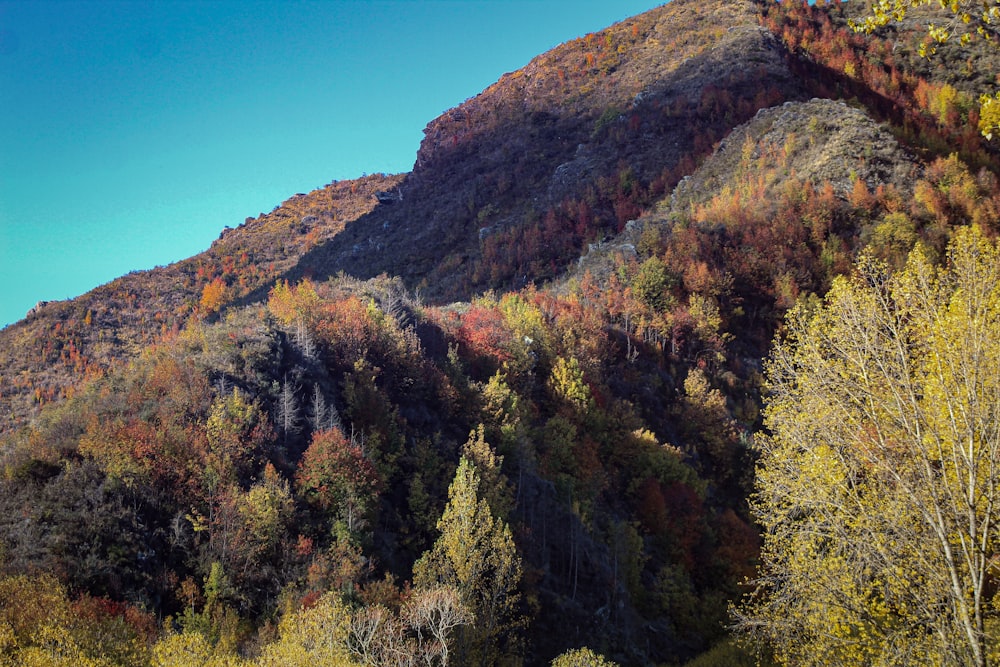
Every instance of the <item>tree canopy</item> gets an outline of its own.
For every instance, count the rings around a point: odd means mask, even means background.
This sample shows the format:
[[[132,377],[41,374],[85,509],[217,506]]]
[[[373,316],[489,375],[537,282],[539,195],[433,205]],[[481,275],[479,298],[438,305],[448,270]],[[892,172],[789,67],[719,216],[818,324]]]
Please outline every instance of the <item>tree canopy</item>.
[[[912,253],[904,270],[894,274],[873,258],[863,259],[852,277],[837,279],[823,302],[807,301],[788,314],[786,334],[777,341],[766,368],[770,397],[764,418],[769,434],[756,440],[760,458],[753,510],[764,531],[761,574],[756,589],[738,612],[739,625],[750,634],[770,642],[784,664],[926,664],[983,665],[997,661],[997,609],[994,600],[1000,504],[1000,247],[974,227],[958,230],[940,268],[919,248]]]

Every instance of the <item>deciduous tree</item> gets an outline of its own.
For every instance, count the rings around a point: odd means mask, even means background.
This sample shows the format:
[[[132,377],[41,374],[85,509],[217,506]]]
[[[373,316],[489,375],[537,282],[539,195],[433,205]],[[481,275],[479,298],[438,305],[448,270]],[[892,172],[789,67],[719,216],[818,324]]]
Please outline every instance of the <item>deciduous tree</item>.
[[[932,41],[930,45],[921,45],[920,54],[924,56],[935,53],[937,45],[956,39],[963,45],[967,45],[976,35],[995,42],[1000,36],[1000,4],[993,0],[941,0],[940,7],[944,10],[942,23],[928,22],[928,34]],[[932,0],[874,0],[871,6],[871,13],[860,22],[850,22],[855,30],[870,33],[893,22],[902,21],[913,8],[932,4]],[[994,132],[1000,128],[1000,91],[993,95],[983,94],[980,100],[981,108],[979,128],[984,136],[991,139]]]
[[[957,231],[943,267],[935,266],[918,247],[903,271],[893,275],[877,261],[863,258],[854,276],[836,280],[824,303],[802,303],[788,317],[786,334],[776,344],[767,367],[770,396],[765,422],[770,434],[757,440],[760,456],[754,514],[764,530],[763,563],[756,591],[737,612],[741,628],[770,642],[783,664],[909,664],[984,665],[997,662],[997,609],[990,597],[996,586],[995,563],[1000,553],[1000,266],[1000,248],[975,227]]]

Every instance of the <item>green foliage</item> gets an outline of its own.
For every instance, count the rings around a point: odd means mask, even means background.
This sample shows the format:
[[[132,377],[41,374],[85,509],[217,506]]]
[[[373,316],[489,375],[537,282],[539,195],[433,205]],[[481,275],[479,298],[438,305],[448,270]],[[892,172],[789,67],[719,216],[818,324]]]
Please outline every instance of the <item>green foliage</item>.
[[[553,393],[557,398],[565,402],[568,406],[582,415],[586,414],[594,405],[589,386],[585,382],[583,372],[578,361],[574,356],[567,359],[559,356],[553,365],[550,386]]]
[[[842,4],[774,3],[754,6],[795,57],[782,64],[758,48],[757,15],[740,3],[670,3],[652,13],[565,45],[433,123],[405,197],[375,208],[374,189],[394,189],[404,177],[370,177],[298,197],[220,238],[211,251],[179,267],[123,280],[94,300],[51,307],[60,316],[2,336],[0,392],[36,406],[59,400],[68,373],[108,375],[79,390],[61,413],[47,408],[29,430],[1,442],[0,562],[7,572],[58,572],[71,590],[142,602],[160,618],[181,618],[184,631],[163,627],[162,660],[272,664],[368,663],[468,664],[548,657],[587,643],[629,664],[680,663],[721,637],[726,603],[757,562],[759,543],[744,498],[752,465],[744,436],[759,425],[759,361],[788,307],[818,301],[862,245],[897,267],[918,243],[942,253],[957,222],[969,220],[995,230],[1000,198],[995,176],[964,166],[994,163],[979,147],[969,87],[957,79],[997,71],[970,60],[930,72],[904,64],[907,38],[900,32],[899,47],[846,32]],[[805,87],[810,96],[855,99],[891,124],[900,141],[944,158],[924,165],[921,178],[883,182],[900,164],[872,144],[852,154],[849,180],[808,181],[798,157],[839,128],[833,111],[770,143],[750,133],[728,148],[721,142],[734,126]],[[702,200],[668,197],[680,177],[707,175]],[[593,243],[593,250],[571,282],[510,290],[556,278]],[[80,634],[51,635],[68,656],[87,652]],[[498,290],[453,306],[423,305],[402,286],[420,284],[428,305]],[[669,94],[674,70],[685,73],[689,100]],[[332,267],[388,279],[328,278]],[[725,644],[705,660],[743,660]],[[154,340],[160,343],[131,362],[108,368]],[[814,578],[854,571],[834,561]],[[710,172],[729,153],[734,174]],[[719,153],[696,175],[695,166],[718,145]],[[702,66],[708,59],[731,68],[720,74]]]
[[[498,521],[508,521],[508,516],[513,507],[513,498],[507,478],[502,471],[503,457],[496,454],[485,438],[485,428],[480,424],[470,435],[462,450],[462,456],[475,466],[476,470],[480,475],[480,486],[481,494],[488,504],[493,515]]]
[[[674,301],[669,290],[673,288],[676,281],[668,272],[666,264],[658,257],[654,255],[643,262],[632,280],[631,287],[638,299],[657,312],[665,312],[673,307]]]
[[[359,531],[365,524],[368,513],[373,508],[379,487],[379,478],[376,469],[358,445],[347,440],[339,429],[314,432],[311,443],[305,452],[296,473],[296,485],[298,492],[308,503],[321,509],[335,524],[340,523],[350,534]]]
[[[473,625],[460,633],[457,648],[460,661],[481,664],[495,664],[501,659],[504,645],[508,651],[516,647],[514,631],[520,626],[518,589],[522,573],[521,558],[506,522],[494,517],[488,502],[480,496],[480,475],[475,464],[462,456],[448,493],[448,503],[438,523],[439,537],[432,548],[414,566],[414,583],[419,587],[429,588],[441,584],[454,586],[474,615]]]

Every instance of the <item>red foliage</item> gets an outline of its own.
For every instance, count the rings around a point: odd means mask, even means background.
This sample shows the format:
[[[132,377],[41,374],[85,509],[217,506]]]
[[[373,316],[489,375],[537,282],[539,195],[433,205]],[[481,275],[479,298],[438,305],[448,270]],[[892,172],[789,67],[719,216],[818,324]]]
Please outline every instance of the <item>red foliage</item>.
[[[691,487],[681,482],[674,482],[661,489],[667,510],[666,530],[679,553],[680,560],[689,571],[693,571],[698,560],[696,550],[704,536],[704,508],[701,500]]]
[[[655,478],[649,477],[639,486],[639,496],[637,512],[641,524],[646,531],[652,534],[658,534],[667,527],[667,508],[660,484]]]
[[[800,0],[786,0],[779,3],[767,3],[762,22],[770,31],[781,38],[792,53],[808,55],[806,62],[794,57],[789,64],[811,86],[813,95],[824,97],[858,98],[881,120],[892,123],[906,142],[929,149],[940,155],[950,154],[956,144],[962,147],[962,157],[966,162],[979,166],[995,163],[969,114],[956,108],[932,110],[934,100],[939,98],[944,84],[928,81],[913,73],[901,69],[894,55],[900,36],[885,40],[856,33],[847,26],[840,2],[811,4]]]
[[[364,357],[370,348],[379,338],[379,329],[377,323],[373,321],[369,307],[356,296],[351,296],[343,299],[328,301],[323,304],[320,317],[315,326],[318,339],[327,345],[336,363],[347,366],[353,366],[354,362]]]
[[[327,511],[340,509],[344,504],[351,503],[365,505],[370,502],[378,491],[380,484],[377,471],[358,445],[348,441],[338,428],[315,432],[296,472],[296,486],[307,501]]]
[[[457,336],[473,354],[493,358],[499,364],[513,359],[507,348],[511,333],[507,326],[503,315],[496,306],[486,306],[473,304],[463,316],[457,332]]]

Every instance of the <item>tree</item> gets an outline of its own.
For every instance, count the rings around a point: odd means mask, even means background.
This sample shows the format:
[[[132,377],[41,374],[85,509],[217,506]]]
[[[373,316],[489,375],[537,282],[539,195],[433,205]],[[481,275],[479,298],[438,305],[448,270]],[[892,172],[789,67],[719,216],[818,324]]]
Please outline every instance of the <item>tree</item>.
[[[260,667],[316,667],[320,665],[334,667],[348,667],[359,664],[353,661],[349,647],[351,616],[349,611],[336,593],[326,593],[311,606],[286,613],[279,624],[279,640],[264,647],[256,664]]]
[[[449,656],[449,635],[453,629],[471,623],[474,619],[468,607],[463,603],[457,589],[449,586],[436,586],[429,589],[418,589],[407,601],[401,611],[402,617],[408,626],[417,633],[418,647],[427,664],[432,664],[435,656],[443,667],[447,667]],[[424,633],[430,636],[425,639]]]
[[[294,381],[289,381],[286,375],[281,386],[281,392],[278,399],[276,419],[284,437],[286,446],[290,436],[297,434],[301,429],[301,412],[298,401],[297,394],[299,387]]]
[[[765,533],[758,587],[737,611],[738,625],[751,635],[770,642],[784,664],[917,664],[984,665],[997,661],[998,608],[990,597],[996,587],[995,563],[1000,553],[1000,301],[1000,247],[975,227],[957,230],[943,266],[937,268],[918,246],[901,272],[893,275],[877,260],[863,257],[853,277],[837,279],[823,303],[805,302],[788,314],[786,334],[777,342],[766,367],[770,396],[764,419],[769,434],[757,440],[760,457],[753,510]]]
[[[517,613],[520,596],[517,590],[521,580],[521,560],[508,525],[494,517],[488,502],[480,496],[480,476],[474,463],[462,456],[448,494],[449,500],[437,526],[441,534],[433,546],[414,566],[414,583],[417,588],[430,589],[443,585],[457,588],[463,603],[471,609],[475,619],[471,627],[463,627],[459,635],[460,663],[465,664],[497,664],[501,641],[520,624]]]
[[[313,431],[316,431],[335,428],[341,429],[342,425],[338,411],[334,403],[328,403],[319,384],[313,384],[313,394],[308,411],[308,419]]]
[[[200,301],[200,305],[203,311],[207,314],[212,314],[218,312],[225,303],[228,296],[226,283],[220,278],[216,278],[205,285],[202,294]]]
[[[481,497],[487,502],[494,517],[499,520],[506,520],[513,506],[513,495],[506,476],[502,472],[503,456],[497,455],[485,438],[485,427],[481,424],[469,434],[469,438],[463,446],[463,455],[474,464],[480,476]]]
[[[379,489],[379,478],[376,469],[355,442],[347,440],[339,429],[334,428],[314,433],[310,445],[304,453],[296,474],[296,486],[299,493],[308,503],[317,507],[343,526],[350,534],[362,527],[366,513],[373,505]]]
[[[986,40],[997,40],[1000,36],[1000,5],[991,0],[940,0],[939,4],[944,11],[945,22],[941,24],[928,23],[928,34],[933,42],[930,46],[921,44],[920,56],[934,55],[938,44],[946,43],[956,37],[964,47],[977,35]],[[873,0],[870,13],[859,22],[849,21],[851,27],[858,31],[870,33],[893,22],[902,21],[913,8],[931,5],[933,0]],[[980,99],[981,103],[979,129],[987,139],[991,139],[994,132],[1000,128],[1000,90],[993,95],[983,94]]]
[[[551,667],[617,667],[617,663],[610,661],[588,648],[584,648],[576,649],[565,652],[552,661]]]
[[[950,0],[939,5],[947,11],[944,24],[928,23],[928,35],[938,44],[945,43],[957,34],[963,45],[968,44],[976,33],[988,40],[1000,37],[1000,9],[995,2],[983,2],[976,0]],[[932,0],[875,0],[871,7],[871,14],[863,18],[861,22],[851,22],[852,27],[860,31],[870,33],[893,22],[902,21],[912,8],[932,5]],[[922,47],[921,55],[927,55],[926,47]],[[929,52],[933,54],[933,46]]]
[[[203,462],[205,478],[217,478],[227,483],[246,476],[261,455],[272,433],[257,402],[251,400],[239,389],[234,388],[230,393],[216,398],[211,405],[205,427],[208,450],[205,454]]]

